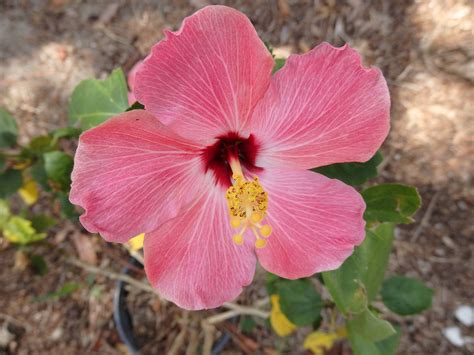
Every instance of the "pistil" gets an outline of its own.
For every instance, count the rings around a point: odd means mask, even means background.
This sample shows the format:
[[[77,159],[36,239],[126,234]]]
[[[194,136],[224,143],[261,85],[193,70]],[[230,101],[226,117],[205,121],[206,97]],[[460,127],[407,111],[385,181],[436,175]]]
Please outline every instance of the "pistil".
[[[233,181],[232,186],[227,189],[226,196],[230,217],[230,223],[232,228],[236,229],[240,228],[239,232],[233,236],[233,241],[238,245],[242,245],[244,241],[244,233],[249,229],[252,231],[256,239],[255,244],[255,248],[264,248],[267,243],[266,239],[271,235],[272,229],[270,225],[261,223],[266,217],[266,213],[268,206],[268,195],[259,182],[258,176],[250,180],[245,180],[239,160],[233,156],[230,156],[228,161],[233,173],[232,177]]]

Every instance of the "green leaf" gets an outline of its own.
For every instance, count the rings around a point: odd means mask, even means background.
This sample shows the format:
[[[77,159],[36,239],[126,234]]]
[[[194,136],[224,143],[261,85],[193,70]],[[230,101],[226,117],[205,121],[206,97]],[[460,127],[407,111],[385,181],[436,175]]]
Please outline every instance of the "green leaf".
[[[53,132],[52,140],[53,144],[57,143],[59,139],[68,138],[78,138],[79,136],[82,132],[80,129],[73,127],[67,127],[63,128],[59,128]]]
[[[347,323],[348,336],[354,355],[394,355],[401,335],[399,328],[395,328],[388,322],[377,318],[373,313],[368,310],[365,312],[350,320]]]
[[[360,337],[368,341],[373,342],[377,342],[387,338],[397,333],[396,332],[392,325],[387,321],[380,319],[369,310],[367,308],[365,311],[355,316],[347,321],[347,326],[349,337],[354,336]]]
[[[78,219],[79,215],[76,210],[74,205],[69,201],[69,197],[68,194],[61,192],[60,191],[57,195],[58,200],[60,204],[60,213],[62,218],[72,219],[74,220]]]
[[[11,216],[5,224],[3,229],[3,233],[5,238],[12,243],[24,245],[28,244],[42,240],[46,238],[46,233],[38,233],[32,226],[32,222],[23,218],[19,216]]]
[[[144,109],[144,105],[140,103],[137,101],[135,102],[125,110],[128,112],[128,111]]]
[[[0,172],[2,172],[6,166],[6,158],[4,156],[0,155]]]
[[[6,198],[14,194],[17,190],[21,188],[22,184],[22,174],[20,170],[9,169],[4,172],[0,174],[0,198]]]
[[[373,301],[376,297],[383,281],[385,272],[387,268],[390,254],[392,248],[394,232],[394,225],[386,223],[380,225],[374,230],[367,230],[366,234],[366,238],[362,244],[355,251],[354,256],[357,260],[357,266],[362,283],[365,285],[366,294],[369,302]]]
[[[30,173],[33,179],[46,191],[50,191],[51,189],[48,182],[48,178],[44,165],[44,160],[42,156],[41,158],[36,161],[31,167],[30,169]]]
[[[240,330],[244,333],[250,334],[252,332],[256,325],[256,323],[253,318],[248,316],[244,316],[243,318],[242,316],[239,326]]]
[[[29,144],[29,147],[27,148],[29,155],[37,156],[41,156],[43,154],[54,150],[58,148],[55,142],[53,142],[53,138],[50,136],[39,136],[32,139]]]
[[[125,111],[128,107],[128,92],[124,74],[120,68],[113,71],[106,80],[88,79],[83,81],[74,89],[69,106],[69,121],[70,125],[74,125],[78,124],[84,130],[94,127],[105,121],[109,118],[117,114]]]
[[[69,282],[64,284],[61,288],[56,291],[45,294],[34,298],[34,301],[39,302],[48,300],[53,299],[58,299],[67,296],[77,290],[81,287],[79,284],[73,282]]]
[[[381,292],[382,298],[385,305],[393,312],[402,315],[409,315],[418,314],[432,306],[433,290],[425,285],[421,282],[415,279],[402,276],[394,276],[384,281]]]
[[[388,355],[390,354],[381,353],[375,342],[371,341],[359,336],[355,330],[348,327],[348,337],[351,345],[352,351],[354,355]]]
[[[55,225],[56,221],[52,218],[46,215],[42,214],[38,215],[36,215],[31,218],[32,225],[35,230],[39,232],[44,232]]]
[[[5,224],[10,217],[11,215],[10,209],[7,201],[2,199],[0,199],[0,230],[2,230],[4,228]]]
[[[374,178],[378,175],[377,166],[382,162],[383,158],[381,153],[377,152],[370,160],[364,163],[339,163],[313,169],[312,170],[333,179],[337,179],[354,186],[361,185],[370,179]]]
[[[380,287],[386,269],[393,240],[393,225],[389,224],[382,224],[374,230],[367,230],[365,240],[360,246],[356,247],[354,252],[343,264],[339,269],[323,273],[322,274],[324,282],[338,308],[342,313],[347,314],[351,313],[355,314],[363,312],[366,308],[370,301],[374,299]]]
[[[396,353],[397,348],[399,344],[401,336],[401,328],[398,326],[394,326],[396,333],[389,337],[385,339],[380,341],[375,344],[379,351],[381,355],[395,355]]]
[[[365,201],[367,206],[364,217],[369,222],[390,222],[407,224],[413,222],[412,216],[418,209],[421,203],[421,199],[416,188],[409,186],[398,184],[382,184],[377,186],[369,187],[361,193]]]
[[[5,148],[14,146],[16,143],[18,132],[17,124],[12,116],[4,109],[0,107],[0,148]]]
[[[269,272],[267,272],[266,279],[266,285],[267,291],[269,295],[276,294],[277,294],[277,285],[279,281],[284,280],[278,276]]]
[[[65,191],[69,190],[71,182],[71,177],[70,177],[73,167],[73,158],[65,153],[60,151],[52,151],[54,152],[49,152],[43,155],[44,159],[44,166],[48,179],[52,181],[58,185],[59,189]]]
[[[286,59],[282,58],[276,58],[275,60],[275,64],[273,70],[272,69],[272,74],[276,73],[279,70],[285,65]]]
[[[31,265],[34,271],[41,276],[43,276],[47,274],[48,268],[46,263],[43,257],[39,255],[32,254],[31,256],[30,254],[30,259]]]
[[[297,280],[282,280],[278,282],[277,287],[280,298],[280,304],[281,310],[290,321],[296,325],[302,326],[311,325],[319,317],[323,304],[321,297],[317,292],[309,279],[301,279]]]

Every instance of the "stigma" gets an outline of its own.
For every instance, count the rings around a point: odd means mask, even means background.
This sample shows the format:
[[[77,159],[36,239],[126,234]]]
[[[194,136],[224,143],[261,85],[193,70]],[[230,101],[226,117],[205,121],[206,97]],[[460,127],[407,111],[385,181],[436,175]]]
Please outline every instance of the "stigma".
[[[226,190],[226,195],[231,227],[235,229],[239,229],[238,233],[233,235],[232,240],[238,245],[242,245],[244,241],[244,235],[247,230],[251,230],[256,239],[255,244],[255,248],[264,248],[267,243],[267,238],[271,235],[272,229],[270,225],[262,223],[266,217],[268,205],[268,193],[264,190],[259,181],[258,177],[254,177],[251,181],[245,179],[238,159],[230,159],[229,163],[231,167],[233,175],[232,177],[233,181],[232,185]]]

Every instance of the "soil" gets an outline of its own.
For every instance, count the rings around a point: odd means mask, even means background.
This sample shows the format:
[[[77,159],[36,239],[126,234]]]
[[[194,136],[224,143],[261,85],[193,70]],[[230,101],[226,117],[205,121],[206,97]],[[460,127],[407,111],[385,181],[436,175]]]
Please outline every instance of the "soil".
[[[83,78],[104,77],[116,66],[128,71],[136,61],[146,56],[153,44],[161,39],[163,28],[178,28],[183,18],[208,3],[223,3],[241,10],[250,17],[262,39],[275,47],[277,54],[304,52],[324,40],[338,46],[347,42],[360,51],[366,64],[380,66],[388,82],[392,99],[392,131],[382,150],[385,156],[378,182],[401,182],[418,187],[424,201],[415,223],[398,228],[389,272],[418,277],[435,289],[433,308],[418,316],[392,319],[403,327],[399,354],[472,354],[474,345],[455,347],[444,336],[441,331],[448,326],[458,325],[464,335],[474,337],[474,329],[463,326],[454,317],[454,311],[460,304],[472,304],[474,285],[474,268],[472,263],[474,226],[473,222],[474,192],[472,185],[473,157],[474,48],[472,34],[473,2],[448,0],[367,0],[264,0],[246,1],[168,0],[156,1],[2,0],[0,7],[0,105],[12,112],[18,121],[23,142],[42,133],[67,125],[67,102],[73,89]],[[115,284],[108,276],[94,274],[67,262],[71,256],[79,257],[76,239],[84,233],[79,227],[66,224],[55,227],[48,239],[48,244],[38,244],[27,252],[43,256],[50,268],[45,276],[36,275],[30,267],[20,271],[22,254],[4,242],[0,246],[0,354],[119,354],[128,352],[117,334],[112,315],[112,301]],[[203,333],[200,320],[217,312],[185,312],[148,292],[131,289],[129,298],[145,353],[195,353],[201,349]],[[285,342],[274,336],[260,320],[251,334],[242,334],[231,321],[218,327],[214,340],[224,331],[231,334],[231,340],[222,353],[233,354],[248,352],[273,353],[303,353],[301,332]],[[106,243],[96,236],[87,236],[99,268],[117,272],[127,263],[128,256],[122,247]],[[237,301],[247,304],[266,295],[260,271],[254,282]],[[62,296],[37,297],[56,291],[66,283],[72,284],[75,290]],[[347,353],[347,346],[342,344],[338,353]],[[135,277],[141,280],[145,275],[139,273]]]

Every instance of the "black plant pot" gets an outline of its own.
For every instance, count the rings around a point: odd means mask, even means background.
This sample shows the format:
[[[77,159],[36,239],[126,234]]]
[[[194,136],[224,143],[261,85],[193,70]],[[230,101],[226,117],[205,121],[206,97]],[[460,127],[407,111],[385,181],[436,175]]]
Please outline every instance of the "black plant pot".
[[[128,309],[126,301],[128,293],[125,287],[125,282],[120,280],[116,282],[116,287],[113,300],[114,316],[115,324],[121,340],[125,344],[132,355],[139,355],[141,346],[138,343],[135,337],[134,332],[133,318]],[[231,336],[226,332],[216,341],[212,349],[212,355],[218,355],[231,340]],[[130,264],[134,266],[134,267],[143,268],[143,265],[135,259],[131,257]],[[132,269],[131,267],[126,267],[122,269],[122,274],[128,275]],[[237,321],[238,317],[235,318],[230,321]]]

